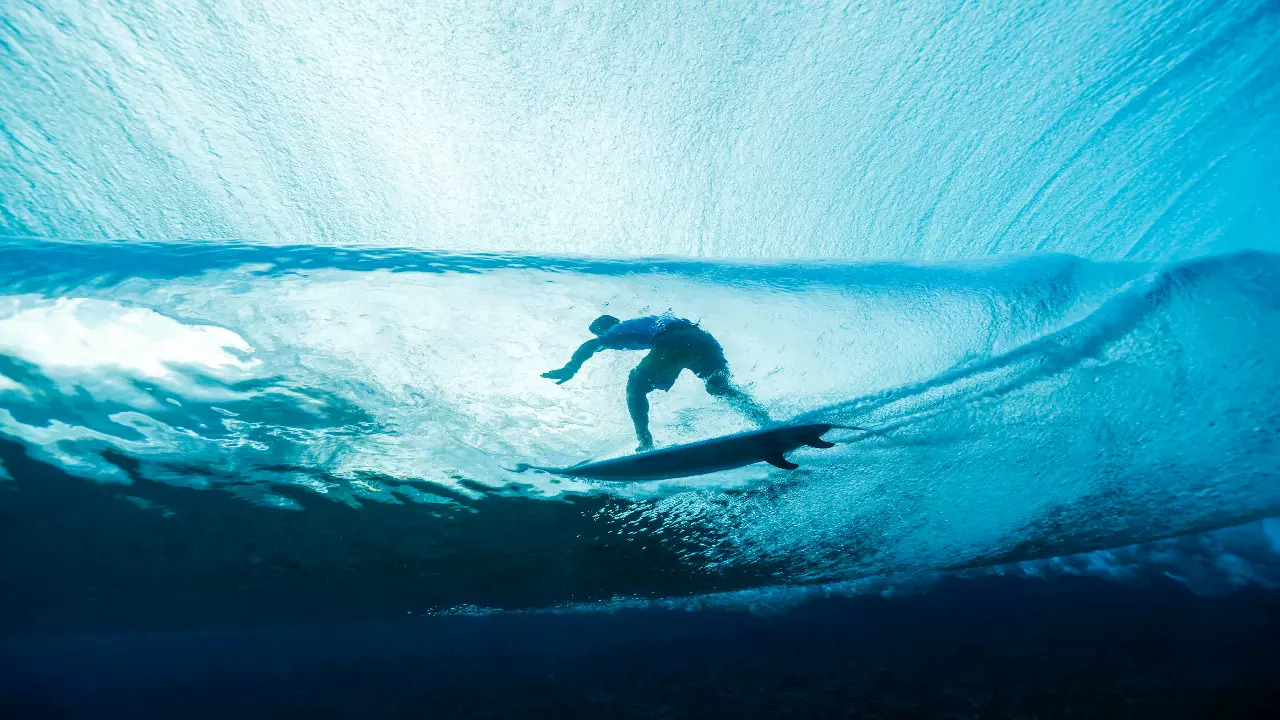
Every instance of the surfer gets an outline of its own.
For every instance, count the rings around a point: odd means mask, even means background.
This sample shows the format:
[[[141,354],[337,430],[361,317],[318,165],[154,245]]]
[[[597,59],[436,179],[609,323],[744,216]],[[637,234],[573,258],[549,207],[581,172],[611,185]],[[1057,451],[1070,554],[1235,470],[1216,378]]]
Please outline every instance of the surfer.
[[[682,371],[688,369],[704,381],[707,392],[726,401],[758,425],[767,425],[770,419],[765,409],[732,382],[723,349],[713,336],[691,321],[676,317],[669,312],[661,316],[647,316],[624,321],[609,315],[601,315],[588,327],[595,337],[583,343],[564,367],[541,374],[561,385],[573,377],[587,359],[599,350],[649,350],[648,355],[630,372],[626,388],[627,405],[639,443],[637,453],[653,449],[653,440],[648,427],[649,403],[646,395],[655,390],[669,391]]]

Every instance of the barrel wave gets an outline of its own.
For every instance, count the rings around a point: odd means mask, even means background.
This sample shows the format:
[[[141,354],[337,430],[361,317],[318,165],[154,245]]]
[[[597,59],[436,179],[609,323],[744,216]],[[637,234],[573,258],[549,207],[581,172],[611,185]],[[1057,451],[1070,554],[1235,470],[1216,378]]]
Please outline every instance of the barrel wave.
[[[1255,251],[1170,264],[1102,263],[1053,254],[942,264],[741,264],[701,261],[643,262],[245,246],[15,243],[5,245],[7,294],[0,324],[0,432],[26,460],[103,486],[163,518],[180,515],[156,488],[180,488],[288,514],[339,504],[357,509],[394,505],[413,510],[416,537],[440,537],[410,551],[417,570],[437,571],[428,547],[451,558],[490,555],[494,576],[470,567],[467,585],[511,586],[499,569],[528,560],[529,544],[494,542],[501,523],[537,533],[536,546],[568,563],[615,543],[620,583],[595,585],[594,596],[701,591],[975,567],[1124,546],[1248,522],[1280,512],[1278,361],[1265,347],[1280,329],[1280,257]],[[563,464],[625,452],[632,444],[622,389],[636,353],[607,352],[562,387],[539,376],[566,359],[600,310],[629,316],[669,310],[697,319],[722,340],[735,378],[780,417],[866,428],[831,432],[837,449],[798,451],[799,471],[757,466],[695,478],[620,485],[508,472],[519,460]],[[661,444],[744,430],[744,420],[686,375],[653,403],[653,431]],[[504,598],[441,592],[440,604],[552,604],[584,599],[581,591],[520,596],[513,588]],[[661,583],[644,586],[652,545],[671,555]]]

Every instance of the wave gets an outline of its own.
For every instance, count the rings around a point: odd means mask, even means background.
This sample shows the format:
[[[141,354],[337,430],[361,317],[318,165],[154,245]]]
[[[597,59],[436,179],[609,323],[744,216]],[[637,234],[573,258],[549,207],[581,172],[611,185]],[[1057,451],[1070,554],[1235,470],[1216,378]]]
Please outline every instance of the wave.
[[[654,262],[245,246],[72,245],[12,239],[0,245],[6,293],[0,300],[0,434],[8,443],[8,482],[33,482],[33,468],[84,478],[161,517],[215,495],[267,511],[312,513],[335,503],[363,513],[399,507],[427,532],[446,532],[457,554],[482,547],[511,561],[560,555],[584,561],[602,542],[616,548],[625,583],[600,584],[591,593],[661,593],[822,581],[998,564],[1117,547],[1237,524],[1280,512],[1280,485],[1276,481],[1280,373],[1269,343],[1279,329],[1280,257],[1263,253],[1222,255],[1170,266],[1090,262],[1068,256],[1041,255],[947,264]],[[722,341],[736,379],[779,415],[874,427],[835,435],[837,450],[804,452],[801,470],[788,474],[762,465],[695,479],[614,486],[507,473],[514,459],[558,464],[623,451],[632,443],[621,389],[636,353],[599,355],[571,383],[558,387],[538,374],[565,361],[596,314],[633,315],[670,309],[699,321]],[[686,377],[653,404],[654,434],[667,443],[739,430],[745,422]],[[503,522],[539,532],[538,549],[501,542]],[[674,586],[641,566],[665,552]],[[558,601],[510,594],[510,606]]]

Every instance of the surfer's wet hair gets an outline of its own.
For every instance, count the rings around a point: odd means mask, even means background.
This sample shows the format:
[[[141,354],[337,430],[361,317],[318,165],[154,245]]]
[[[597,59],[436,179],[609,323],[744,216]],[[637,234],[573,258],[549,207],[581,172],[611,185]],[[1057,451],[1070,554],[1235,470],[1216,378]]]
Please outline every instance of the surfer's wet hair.
[[[600,335],[619,323],[619,319],[610,315],[602,315],[596,319],[590,324],[589,329],[594,335]]]

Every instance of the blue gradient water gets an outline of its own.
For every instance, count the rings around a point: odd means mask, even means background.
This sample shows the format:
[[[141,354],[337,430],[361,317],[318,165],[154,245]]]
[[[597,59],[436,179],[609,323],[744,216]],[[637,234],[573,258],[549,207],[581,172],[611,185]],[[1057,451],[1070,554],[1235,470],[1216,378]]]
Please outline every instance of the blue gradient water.
[[[421,524],[449,526],[496,495],[528,506],[594,498],[574,524],[545,528],[546,540],[571,557],[602,535],[670,545],[688,578],[745,569],[758,599],[789,585],[923,574],[1119,548],[1254,522],[1247,528],[1019,570],[1139,575],[1147,568],[1220,568],[1197,587],[1272,580],[1280,452],[1280,235],[1280,13],[1272,2],[795,5],[774,10],[704,7],[365,3],[34,3],[10,1],[0,15],[0,434],[42,465],[102,485],[163,518],[172,510],[129,489],[142,481],[203,491],[283,513],[312,512],[317,503],[421,505]],[[874,428],[833,434],[838,450],[802,452],[794,474],[763,465],[687,480],[611,486],[505,472],[516,461],[559,464],[624,452],[634,445],[621,391],[636,354],[603,354],[564,387],[538,376],[565,361],[598,313],[629,316],[670,310],[699,321],[722,342],[736,378],[775,413]],[[744,422],[687,376],[654,401],[653,434],[665,444],[741,430]],[[505,602],[512,607],[582,599],[568,591]]]
[[[946,259],[1012,251],[1049,250],[1096,258],[1184,259],[1211,251],[1274,247],[1280,60],[1276,6],[1264,0],[1167,2],[863,3],[696,4],[399,2],[39,2],[8,0],[0,13],[0,233],[61,238],[234,239],[306,244],[361,243],[472,251],[593,254]]]

